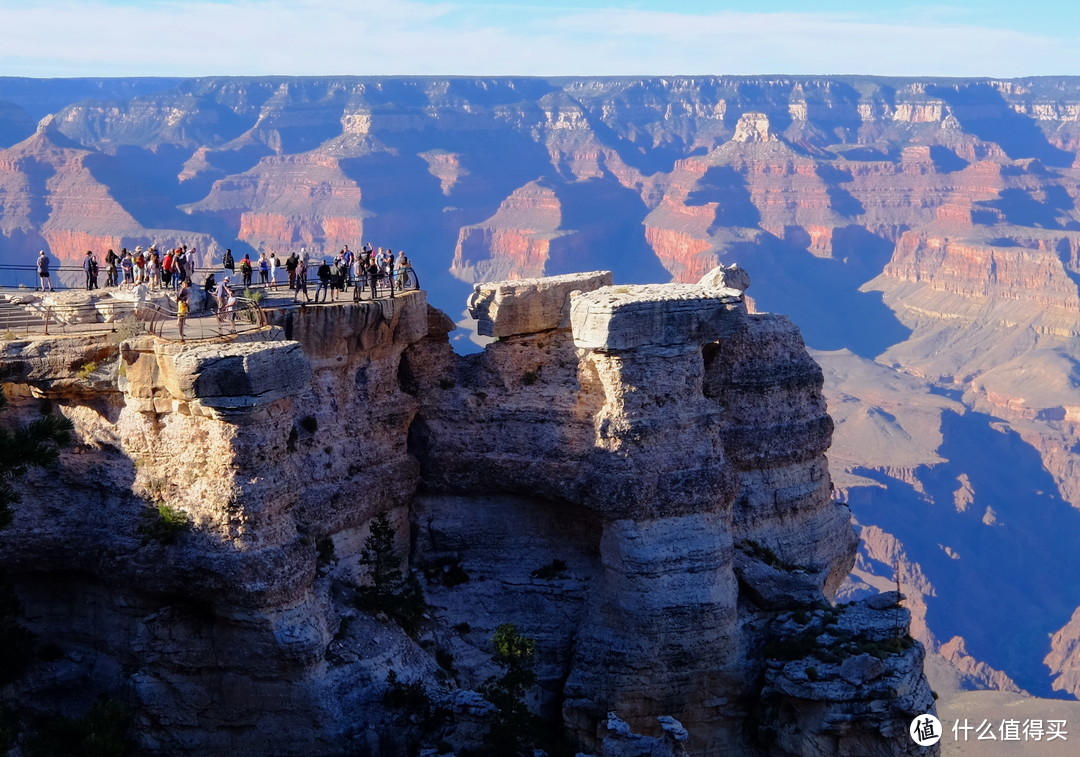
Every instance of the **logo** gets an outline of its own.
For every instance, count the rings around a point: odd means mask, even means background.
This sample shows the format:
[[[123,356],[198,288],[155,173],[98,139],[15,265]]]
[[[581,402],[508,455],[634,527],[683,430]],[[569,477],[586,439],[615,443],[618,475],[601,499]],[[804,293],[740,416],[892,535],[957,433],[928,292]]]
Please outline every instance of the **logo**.
[[[941,723],[938,718],[930,714],[924,714],[916,717],[911,723],[909,727],[909,733],[913,741],[920,746],[931,746],[936,744],[940,741],[942,734],[942,728]]]

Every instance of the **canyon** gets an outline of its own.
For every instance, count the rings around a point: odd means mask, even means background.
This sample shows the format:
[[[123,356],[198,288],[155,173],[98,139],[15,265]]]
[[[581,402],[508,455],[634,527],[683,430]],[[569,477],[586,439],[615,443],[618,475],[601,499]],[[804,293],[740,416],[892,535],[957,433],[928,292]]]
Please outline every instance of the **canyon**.
[[[863,543],[850,578],[835,589],[844,601],[899,584],[913,615],[913,634],[925,645],[934,689],[994,688],[1062,698],[1079,694],[1080,585],[1073,570],[1080,539],[1080,377],[1078,371],[1080,252],[1080,78],[978,79],[759,76],[658,78],[362,77],[51,80],[0,79],[0,264],[28,266],[40,248],[62,263],[80,260],[86,249],[186,242],[210,266],[227,246],[240,253],[309,251],[319,256],[365,241],[408,250],[433,304],[465,323],[463,303],[473,283],[609,269],[618,285],[670,281],[692,284],[718,264],[738,263],[752,273],[749,309],[788,314],[825,373],[824,393],[837,430],[828,454],[837,495],[849,505]],[[461,329],[450,333],[460,351],[476,349]]]

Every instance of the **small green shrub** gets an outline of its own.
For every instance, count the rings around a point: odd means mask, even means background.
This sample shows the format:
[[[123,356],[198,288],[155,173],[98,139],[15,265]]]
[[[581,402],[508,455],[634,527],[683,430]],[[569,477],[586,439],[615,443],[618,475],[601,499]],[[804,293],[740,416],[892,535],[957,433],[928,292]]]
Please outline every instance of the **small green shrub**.
[[[551,562],[531,572],[531,577],[539,580],[550,581],[563,578],[568,570],[567,564],[562,559],[553,559]]]
[[[165,545],[175,544],[181,535],[191,530],[193,525],[191,518],[186,512],[172,507],[162,502],[157,504],[155,508],[149,509],[140,530],[148,538]]]
[[[786,561],[781,558],[769,547],[754,540],[742,540],[735,546],[756,559],[780,570],[791,572],[796,570],[811,571],[808,567]]]
[[[399,714],[399,722],[403,724],[416,724],[423,735],[433,734],[448,719],[450,714],[447,710],[435,706],[422,681],[403,682],[399,680],[395,671],[391,669],[387,674],[387,687],[383,696],[383,704],[388,709]]]
[[[265,294],[262,290],[257,290],[248,288],[244,290],[243,297],[256,303],[261,302]]]
[[[88,380],[98,367],[98,363],[94,361],[88,361],[81,366],[76,372],[77,377],[82,380]]]
[[[109,342],[115,345],[134,337],[142,331],[143,327],[142,322],[132,313],[130,313],[113,322],[113,329],[109,337]]]

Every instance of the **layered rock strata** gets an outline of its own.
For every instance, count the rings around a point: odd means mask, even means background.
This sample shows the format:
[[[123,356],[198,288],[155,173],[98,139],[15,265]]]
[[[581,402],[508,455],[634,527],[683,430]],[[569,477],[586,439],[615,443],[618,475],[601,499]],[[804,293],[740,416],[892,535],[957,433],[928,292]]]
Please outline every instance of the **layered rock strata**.
[[[821,373],[784,317],[747,313],[740,290],[701,285],[616,286],[603,273],[477,287],[471,304],[498,340],[479,355],[456,356],[445,337],[454,324],[413,291],[390,301],[269,312],[272,328],[234,341],[180,345],[146,336],[119,341],[71,337],[8,342],[1,356],[15,417],[58,411],[74,420],[77,440],[56,470],[33,472],[0,558],[19,591],[26,625],[51,651],[9,689],[21,714],[81,711],[98,695],[122,699],[136,718],[132,731],[143,753],[377,754],[402,752],[441,739],[461,748],[478,747],[493,709],[478,693],[494,673],[489,640],[506,621],[538,642],[532,707],[581,749],[604,750],[612,722],[657,738],[666,729],[693,754],[905,754],[907,720],[933,706],[903,617],[887,634],[852,610],[841,624],[854,634],[865,626],[886,653],[869,668],[824,636],[795,653],[777,651],[791,633],[792,613],[824,613],[855,556],[847,509],[832,500],[824,455],[832,429],[821,394]],[[393,618],[358,605],[357,584],[368,581],[364,552],[374,517],[387,515],[396,549],[423,583],[427,610],[410,636]],[[904,688],[910,697],[886,701],[838,687],[808,694],[791,667],[824,649],[841,669]],[[394,681],[418,686],[448,715],[437,725],[394,709]],[[161,507],[182,514],[192,525],[164,540],[155,527]],[[794,718],[784,696],[814,703]]]

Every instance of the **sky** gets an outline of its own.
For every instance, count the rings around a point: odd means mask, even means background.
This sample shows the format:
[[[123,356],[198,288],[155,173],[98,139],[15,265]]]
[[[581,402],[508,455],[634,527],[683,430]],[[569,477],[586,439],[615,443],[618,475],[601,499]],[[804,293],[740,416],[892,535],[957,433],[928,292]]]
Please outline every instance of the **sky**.
[[[696,0],[646,0],[622,4],[599,0],[511,1],[425,0],[0,0],[0,76],[60,77],[91,76],[326,75],[510,75],[869,74],[905,76],[987,76],[1080,75],[1080,3],[1067,0],[954,0],[940,3],[837,0],[764,0],[735,2]]]

